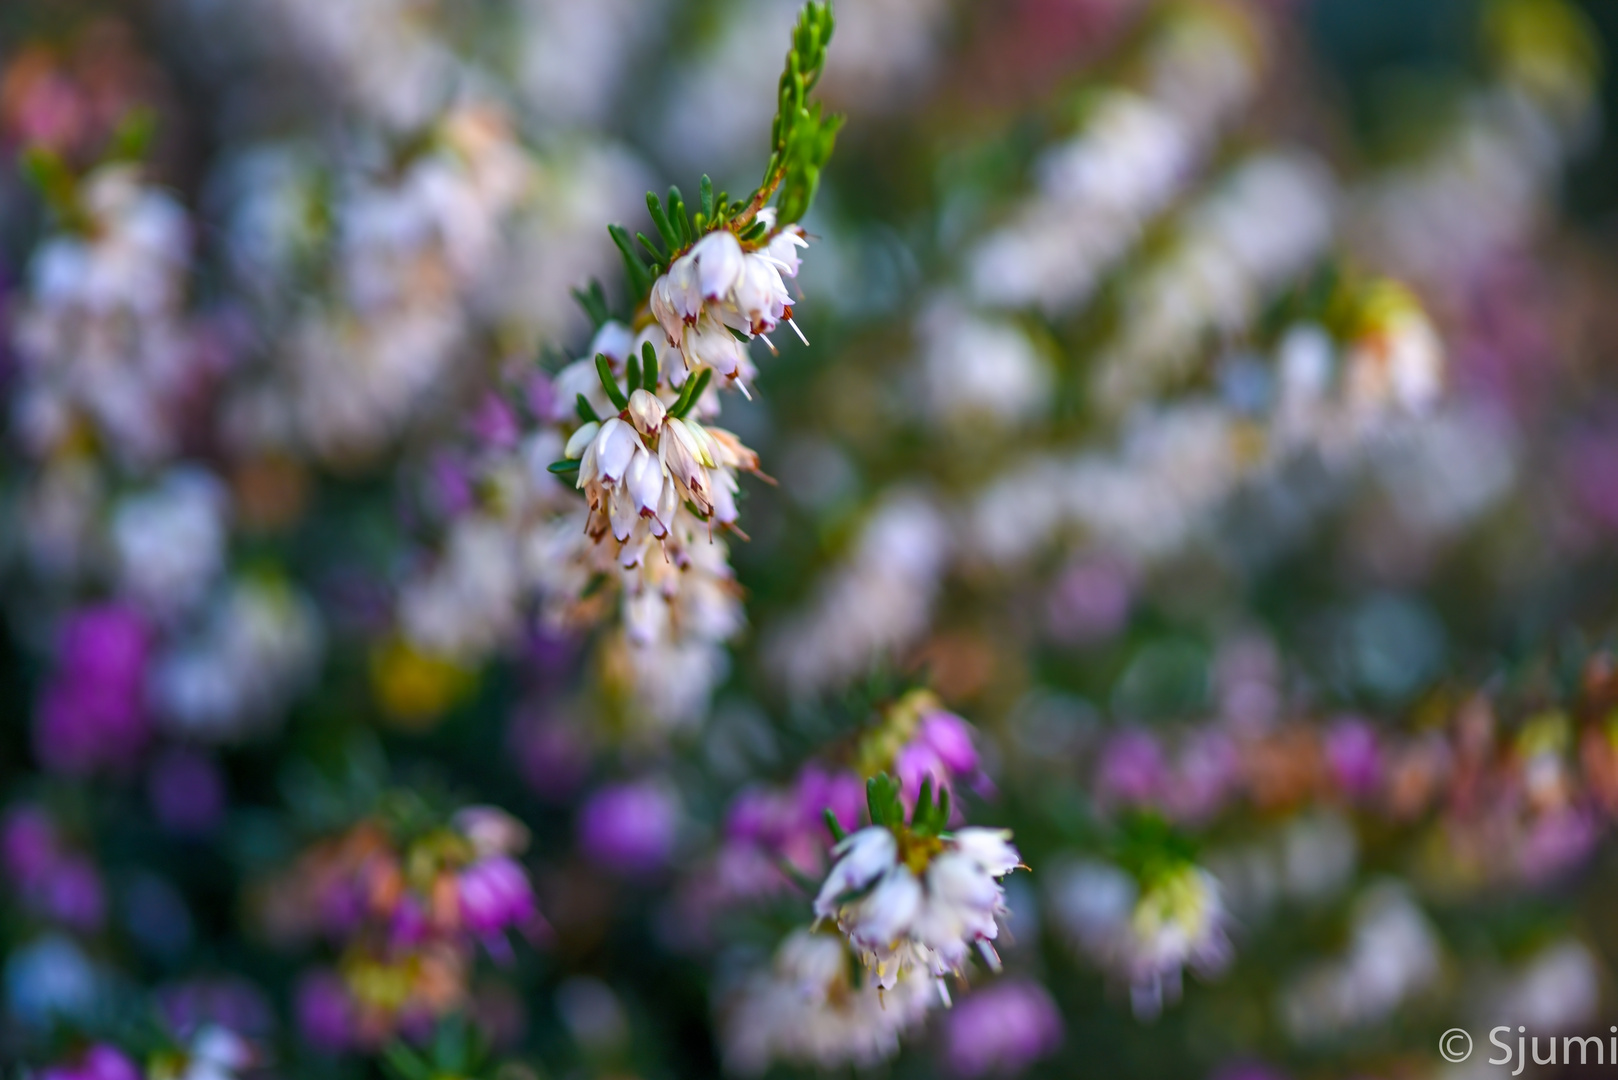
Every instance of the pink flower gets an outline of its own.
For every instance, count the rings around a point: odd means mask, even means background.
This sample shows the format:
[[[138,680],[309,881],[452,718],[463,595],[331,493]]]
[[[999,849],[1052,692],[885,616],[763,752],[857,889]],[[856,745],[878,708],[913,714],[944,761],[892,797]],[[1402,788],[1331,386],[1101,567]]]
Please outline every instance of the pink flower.
[[[1155,738],[1144,731],[1128,730],[1114,735],[1102,751],[1096,782],[1099,797],[1105,802],[1129,804],[1147,804],[1155,802],[1163,791],[1167,777],[1167,771],[1160,746]]]
[[[946,1014],[943,1053],[945,1066],[956,1076],[975,1077],[986,1075],[1011,1076],[1024,1070],[1032,1063],[1054,1052],[1062,1044],[1063,1026],[1057,1007],[1043,987],[1031,981],[1008,979],[972,993]]]
[[[1355,798],[1363,798],[1374,794],[1380,782],[1382,766],[1375,730],[1363,720],[1348,717],[1334,724],[1327,735],[1325,753],[1328,768],[1334,784],[1344,793]]]
[[[622,873],[637,875],[661,869],[672,856],[678,832],[679,806],[672,791],[656,779],[609,786],[595,793],[586,803],[581,813],[578,830],[580,845],[589,857],[609,869]]]

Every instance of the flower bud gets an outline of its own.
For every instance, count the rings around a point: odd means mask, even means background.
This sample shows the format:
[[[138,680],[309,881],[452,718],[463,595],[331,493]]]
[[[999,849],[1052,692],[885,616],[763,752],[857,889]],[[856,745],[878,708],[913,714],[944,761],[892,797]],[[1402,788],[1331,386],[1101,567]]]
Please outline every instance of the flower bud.
[[[599,432],[601,424],[593,421],[584,424],[574,432],[567,442],[564,451],[564,457],[573,460],[579,459]]]
[[[666,412],[663,402],[646,389],[637,389],[628,398],[628,414],[637,431],[644,436],[650,437],[656,435],[662,425]]]

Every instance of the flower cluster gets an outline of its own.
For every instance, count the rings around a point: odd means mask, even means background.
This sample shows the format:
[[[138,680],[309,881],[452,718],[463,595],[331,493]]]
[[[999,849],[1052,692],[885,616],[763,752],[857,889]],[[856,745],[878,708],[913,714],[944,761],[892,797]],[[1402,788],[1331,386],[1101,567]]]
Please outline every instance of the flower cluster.
[[[749,787],[734,798],[725,817],[722,845],[716,857],[712,880],[724,901],[743,900],[777,893],[790,883],[783,869],[810,879],[819,879],[827,869],[826,813],[830,812],[844,830],[857,828],[865,797],[857,773],[844,770],[829,771],[812,762],[801,770],[790,788]]]
[[[855,752],[855,770],[866,777],[889,770],[899,783],[902,805],[909,811],[917,806],[924,786],[954,799],[958,818],[959,797],[964,788],[982,796],[993,789],[982,769],[972,727],[966,720],[945,708],[937,693],[921,687],[904,694],[882,710],[880,720],[864,733]]]
[[[1011,220],[977,243],[968,260],[974,299],[988,306],[1015,307],[1036,304],[1053,314],[1087,302],[1108,271],[1129,254],[1148,226],[1183,194],[1222,135],[1255,95],[1266,57],[1261,24],[1239,5],[1220,3],[1179,4],[1141,51],[1142,86],[1105,89],[1087,108],[1082,132],[1046,150],[1037,165],[1038,191],[1017,208]]]
[[[837,858],[813,903],[816,917],[836,921],[879,986],[891,988],[905,969],[913,966],[937,978],[960,972],[974,949],[993,970],[1000,966],[992,944],[1006,909],[1001,878],[1021,865],[1021,857],[1010,843],[1010,831],[971,827],[946,832],[950,803],[946,791],[934,803],[930,781],[924,781],[910,822],[906,824],[897,785],[885,775],[872,780],[868,791],[873,824],[843,838],[832,852]]]
[[[792,1061],[827,1069],[850,1065],[863,1068],[874,1067],[898,1053],[901,1036],[917,1028],[940,1000],[943,982],[916,967],[896,974],[885,986],[856,976],[846,940],[836,934],[800,927],[780,944],[768,969],[738,986],[722,1019],[726,1068],[742,1075],[761,1075],[773,1061]]]
[[[103,927],[107,904],[101,873],[93,861],[67,846],[54,819],[40,807],[26,804],[11,809],[0,822],[0,865],[10,883],[12,893],[27,913],[79,932],[95,932]]]
[[[148,464],[168,458],[178,449],[183,406],[209,376],[206,353],[194,343],[183,314],[190,239],[186,214],[171,196],[155,189],[129,164],[108,164],[78,182],[65,175],[54,184],[68,222],[79,226],[49,239],[32,257],[28,295],[17,314],[11,338],[22,365],[22,381],[15,391],[12,431],[35,458],[71,451],[73,443],[92,436],[131,463]]]
[[[527,845],[527,829],[499,810],[478,806],[458,812],[450,825],[427,828],[402,844],[381,821],[366,821],[305,853],[285,876],[266,885],[259,906],[267,931],[278,940],[293,941],[320,934],[341,949],[335,975],[316,972],[304,980],[300,1009],[309,1041],[330,1050],[377,1045],[398,1030],[416,1030],[466,1005],[475,947],[480,945],[502,963],[513,956],[507,934],[514,931],[536,942],[547,934],[526,869],[513,857]]]
[[[118,1047],[108,1043],[94,1043],[42,1069],[37,1075],[43,1080],[234,1080],[263,1064],[263,1055],[251,1042],[226,1027],[209,1025],[201,1028],[178,1046],[153,1053],[144,1067]]]
[[[0,1046],[30,1080],[209,1080],[386,1073],[397,1080],[795,1069],[1004,1076],[1107,1060],[1126,1073],[1279,1080],[1353,1041],[1355,1075],[1422,1075],[1436,1025],[1504,1015],[1550,1031],[1593,1021],[1605,983],[1599,851],[1618,816],[1618,693],[1610,591],[1618,517],[1618,381],[1596,361],[1613,338],[1610,256],[1584,239],[1604,197],[1569,165],[1614,126],[1599,114],[1600,40],[1576,0],[1491,0],[1432,23],[1378,4],[1376,51],[1421,27],[1414,110],[1365,53],[1364,6],[1185,0],[998,4],[857,0],[831,53],[831,3],[717,0],[279,0],[131,5],[10,0],[0,23],[0,287],[0,520],[0,681],[20,704],[0,738]],[[762,132],[756,183],[642,195],[664,169],[734,178]],[[828,170],[843,103],[856,109],[855,155]],[[1186,997],[1183,1021],[1149,1032],[1144,1023]]]
[[[1127,984],[1133,1009],[1138,1016],[1153,1017],[1181,996],[1183,970],[1188,967],[1205,977],[1220,973],[1233,957],[1227,934],[1227,918],[1218,883],[1207,871],[1187,861],[1152,869],[1143,882],[1115,866],[1094,862],[1075,865],[1059,873],[1049,890],[1056,919],[1078,949]]]
[[[805,102],[824,61],[833,23],[829,7],[810,3],[795,30],[764,182],[747,200],[734,200],[703,177],[700,202],[688,208],[678,190],[646,197],[657,239],[611,229],[632,286],[628,316],[615,318],[599,285],[576,294],[597,328],[587,356],[527,388],[528,409],[544,427],[526,437],[505,428],[480,432],[483,469],[504,477],[503,496],[456,518],[441,563],[405,586],[401,614],[407,635],[423,650],[471,660],[509,639],[517,623],[514,593],[528,584],[552,625],[588,625],[601,621],[616,594],[621,618],[604,646],[609,668],[621,673],[638,712],[660,726],[696,719],[726,667],[722,645],[743,626],[726,549],[716,532],[744,534],[738,525],[739,473],[759,473],[759,457],[732,433],[716,425],[720,388],[733,386],[745,393],[756,373],[747,346],[785,321],[797,331],[787,282],[797,276],[807,237],[797,220],[806,212],[840,122]],[[552,477],[568,478],[585,499],[582,512],[560,492]],[[541,471],[543,450],[559,457]]]

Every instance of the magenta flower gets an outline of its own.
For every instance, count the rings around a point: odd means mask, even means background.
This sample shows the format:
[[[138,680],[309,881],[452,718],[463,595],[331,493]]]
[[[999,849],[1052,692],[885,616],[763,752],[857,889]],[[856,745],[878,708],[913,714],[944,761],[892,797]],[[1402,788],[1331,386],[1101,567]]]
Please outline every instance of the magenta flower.
[[[1328,769],[1334,784],[1343,792],[1353,798],[1364,798],[1374,794],[1381,780],[1382,762],[1375,731],[1368,722],[1355,718],[1346,718],[1333,725],[1326,738],[1325,755]]]
[[[590,797],[581,811],[578,829],[579,844],[588,857],[611,870],[632,875],[644,874],[662,868],[672,856],[678,832],[679,806],[673,793],[662,782],[648,780],[610,786],[600,790]]]
[[[979,757],[973,741],[973,730],[966,721],[952,713],[939,709],[924,714],[919,720],[915,734],[895,755],[894,770],[901,783],[901,791],[907,806],[912,806],[923,782],[930,778],[935,788],[948,788],[953,795],[964,780],[970,788],[981,793],[988,788],[988,782],[979,766]]]
[[[537,920],[537,908],[531,884],[526,873],[516,861],[507,856],[492,856],[473,863],[459,873],[458,883],[461,918],[467,929],[480,936],[493,935],[507,929],[528,930]]]
[[[36,713],[35,748],[40,760],[53,771],[82,775],[102,768],[125,769],[144,746],[151,732],[143,702],[145,669],[150,646],[148,628],[133,608],[111,604],[80,610],[66,621],[58,642],[57,667],[40,700]]]

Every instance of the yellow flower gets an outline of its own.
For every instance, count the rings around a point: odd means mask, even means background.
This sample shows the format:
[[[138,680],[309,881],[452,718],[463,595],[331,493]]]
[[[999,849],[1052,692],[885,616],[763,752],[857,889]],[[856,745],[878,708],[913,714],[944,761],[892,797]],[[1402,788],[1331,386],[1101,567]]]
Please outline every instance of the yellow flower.
[[[469,692],[475,681],[473,673],[445,658],[420,651],[402,639],[394,638],[378,647],[372,656],[371,675],[374,691],[386,715],[400,726],[409,729],[422,729],[430,726]]]

